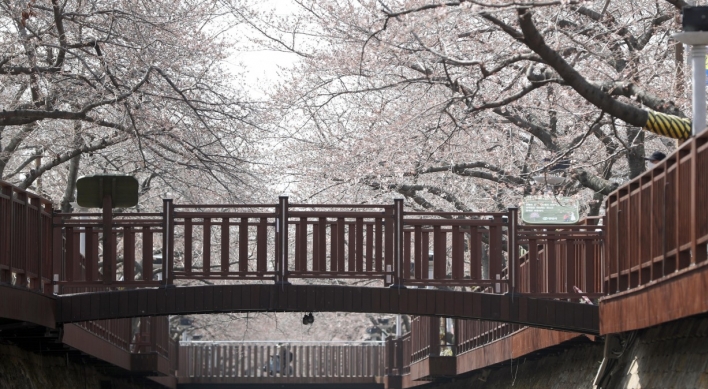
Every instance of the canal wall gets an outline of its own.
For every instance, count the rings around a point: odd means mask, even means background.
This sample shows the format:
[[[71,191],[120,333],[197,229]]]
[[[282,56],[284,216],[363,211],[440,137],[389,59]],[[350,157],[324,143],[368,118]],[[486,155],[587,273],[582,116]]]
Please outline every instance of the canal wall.
[[[159,387],[144,378],[134,377],[119,377],[118,367],[96,367],[97,359],[89,360],[75,354],[68,354],[64,352],[58,352],[54,355],[47,353],[41,355],[27,351],[16,346],[8,344],[0,344],[0,388],[5,389],[137,389]]]
[[[622,389],[655,388],[667,389],[708,388],[708,318],[700,317],[680,320],[642,330],[606,337],[609,356],[606,360],[602,375],[603,388]],[[503,388],[526,389],[548,389],[593,388],[593,383],[602,365],[605,353],[605,342],[575,344],[552,351],[547,350],[537,355],[528,355],[494,367],[473,372],[471,376],[446,383],[431,385],[436,388],[453,389],[498,389]]]

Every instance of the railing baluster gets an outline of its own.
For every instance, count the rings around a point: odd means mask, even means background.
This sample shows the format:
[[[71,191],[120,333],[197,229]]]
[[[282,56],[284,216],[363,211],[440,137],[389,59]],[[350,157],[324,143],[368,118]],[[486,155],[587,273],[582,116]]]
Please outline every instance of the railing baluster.
[[[135,277],[135,233],[131,226],[127,226],[123,228],[124,240],[124,264],[123,268],[124,278],[125,281],[134,281]],[[86,279],[90,280],[91,276],[87,266],[86,271]],[[86,260],[88,263],[88,256]]]
[[[346,271],[345,266],[345,227],[344,218],[337,218],[337,239],[336,254],[337,270],[343,273]]]
[[[495,222],[489,228],[489,266],[490,272],[489,276],[491,280],[500,280],[502,275],[502,228],[498,224],[501,220],[501,216],[496,216],[495,214],[493,221]],[[495,284],[495,292],[501,292],[499,284]]]
[[[371,272],[375,271],[374,266],[374,234],[375,222],[366,224],[366,271]]]
[[[222,277],[228,277],[230,270],[229,260],[230,256],[230,225],[228,217],[222,217],[221,229],[220,244],[221,254],[220,269]]]
[[[423,252],[422,233],[422,226],[416,225],[414,228],[414,277],[416,280],[420,280],[424,279],[423,270],[423,261],[427,262],[427,248],[425,249],[425,253]]]
[[[565,286],[566,293],[574,293],[575,279],[577,260],[575,246],[575,240],[571,239],[567,239],[564,243],[565,254],[566,262],[566,288]]]
[[[326,241],[327,219],[321,216],[318,220],[318,248],[317,248],[319,256],[319,271],[327,271],[326,258],[327,260]]]
[[[436,281],[444,279],[446,276],[446,264],[447,260],[446,255],[446,239],[447,233],[442,230],[441,226],[434,226],[433,239],[433,249],[434,253],[433,264],[433,277]]]
[[[470,276],[471,280],[481,280],[481,269],[482,265],[481,260],[481,235],[478,230],[478,227],[473,225],[474,226],[470,226],[469,240],[468,245],[469,245],[470,259]]]
[[[384,272],[389,274],[394,272],[394,247],[395,213],[395,208],[387,207],[385,212],[384,225]]]
[[[249,236],[248,217],[242,217],[238,228],[239,234],[239,240],[238,244],[239,248],[239,255],[238,259],[239,267],[239,272],[248,272],[248,250],[249,246],[248,241]]]
[[[347,231],[348,239],[347,246],[348,250],[347,259],[347,272],[351,273],[355,272],[357,267],[356,248],[356,225],[352,223],[347,223]]]
[[[354,226],[356,233],[355,239],[356,243],[355,256],[356,256],[355,260],[356,262],[355,271],[360,273],[364,271],[363,261],[364,233],[364,223],[363,218],[356,218],[356,223]]]
[[[430,252],[429,241],[429,235],[430,235],[428,231],[423,231],[422,234],[421,244],[422,264],[422,276],[421,280],[426,279],[432,279],[429,268],[430,264],[429,262],[430,257],[429,252]]]
[[[294,262],[295,272],[303,271],[303,265],[302,267],[303,257],[303,252],[302,247],[303,241],[303,236],[306,235],[306,229],[304,234],[303,233],[303,223],[300,221],[295,222],[295,255]]]
[[[192,267],[193,265],[193,219],[190,217],[185,217],[184,236],[184,244],[185,248],[184,253],[184,262],[185,272],[187,276],[191,276],[193,271]],[[165,259],[165,255],[163,253],[163,259]]]
[[[381,218],[376,218],[375,221],[375,272],[380,273],[384,270],[383,267],[384,263],[383,256],[383,236],[384,220]]]
[[[312,248],[313,252],[313,271],[316,272],[321,271],[320,264],[320,222],[319,220],[313,224],[313,244]]]
[[[258,272],[263,273],[267,272],[267,252],[268,248],[267,225],[267,218],[260,218],[257,235],[257,262],[256,267]]]
[[[463,240],[461,237],[460,230],[459,226],[455,225],[452,228],[452,259],[451,257],[452,265],[452,279],[459,280],[464,279],[464,258],[463,251],[464,253]]]
[[[338,223],[328,223],[330,228],[330,252],[329,250],[330,265],[329,272],[336,272],[340,269],[338,268],[339,262],[338,258],[339,236],[339,232],[338,234],[339,227]]]
[[[209,277],[211,272],[211,235],[212,231],[211,226],[211,218],[205,217],[203,220],[203,235],[202,248],[203,246],[202,255],[202,273],[205,277]]]
[[[150,227],[143,227],[143,263],[142,261],[143,269],[143,281],[152,281],[152,274],[153,270],[152,268],[153,256],[152,251],[153,237],[153,233]]]

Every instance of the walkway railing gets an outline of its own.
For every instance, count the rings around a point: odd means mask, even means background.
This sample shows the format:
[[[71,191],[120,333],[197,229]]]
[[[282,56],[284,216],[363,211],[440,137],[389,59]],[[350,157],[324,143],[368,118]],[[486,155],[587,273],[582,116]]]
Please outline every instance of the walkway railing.
[[[230,382],[238,383],[239,379],[268,378],[275,382],[286,383],[295,379],[304,378],[315,379],[307,382],[327,383],[327,379],[366,379],[374,381],[376,377],[384,377],[384,344],[380,342],[195,342],[180,342],[180,357],[179,378],[191,378],[193,382],[205,382],[212,378],[221,378],[222,383]]]
[[[0,181],[0,282],[52,293],[51,288],[44,288],[51,283],[53,273],[51,263],[52,254],[51,237],[51,218],[52,206],[51,202],[31,193],[4,182]]]
[[[706,255],[708,239],[708,151],[708,132],[704,131],[689,142],[684,143],[680,148],[656,166],[614,192],[608,197],[606,218],[608,227],[605,290],[611,295],[646,284],[688,267],[706,262]]]

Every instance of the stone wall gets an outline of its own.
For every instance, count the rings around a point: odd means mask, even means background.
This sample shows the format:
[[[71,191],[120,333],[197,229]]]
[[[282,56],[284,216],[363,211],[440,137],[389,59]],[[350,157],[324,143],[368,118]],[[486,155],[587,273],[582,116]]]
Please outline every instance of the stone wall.
[[[592,388],[592,382],[602,360],[603,348],[602,343],[574,345],[570,348],[536,358],[530,357],[522,357],[500,367],[481,370],[470,377],[453,382],[436,386],[447,389],[494,389],[507,388],[530,389],[558,389],[581,388]]]
[[[5,389],[135,389],[158,387],[147,380],[136,377],[118,378],[119,372],[116,368],[112,368],[112,375],[109,368],[95,366],[96,360],[83,359],[74,355],[68,355],[64,353],[39,355],[8,344],[0,344],[0,388]]]
[[[674,388],[678,389],[689,388],[708,388],[708,318],[693,318],[673,322],[643,330],[637,331],[636,335],[627,348],[617,361],[610,378],[608,388]]]
[[[607,365],[607,375],[604,388],[621,389],[655,388],[666,389],[708,388],[708,318],[691,318],[621,335],[622,346]],[[433,386],[446,389],[499,389],[503,388],[526,389],[546,389],[593,388],[593,382],[603,359],[604,344],[600,342],[594,344],[580,344],[536,358],[530,357],[516,359],[499,367],[481,370],[467,378]]]

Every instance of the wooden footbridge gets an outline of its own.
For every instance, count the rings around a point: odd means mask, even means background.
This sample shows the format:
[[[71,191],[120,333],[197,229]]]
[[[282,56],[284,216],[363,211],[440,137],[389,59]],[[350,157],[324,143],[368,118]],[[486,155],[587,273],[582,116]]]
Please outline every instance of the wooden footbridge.
[[[506,213],[439,213],[405,212],[402,199],[391,205],[289,205],[285,196],[278,205],[176,205],[166,199],[163,213],[115,213],[107,220],[94,213],[51,214],[46,201],[4,184],[3,217],[13,227],[4,230],[8,263],[0,265],[1,278],[46,294],[56,293],[55,323],[147,316],[244,311],[333,311],[412,314],[500,321],[598,334],[597,306],[579,303],[582,299],[602,296],[602,225],[528,227],[518,225],[516,208]],[[378,287],[334,286],[332,280],[363,279],[379,281]],[[180,280],[221,280],[220,286],[180,287]],[[519,257],[522,247],[529,247],[527,256]],[[547,253],[548,260],[539,261],[539,253]]]
[[[702,135],[685,144],[659,166],[614,192],[607,201],[607,216],[572,226],[526,226],[519,224],[516,208],[503,213],[406,212],[402,199],[384,205],[290,204],[285,196],[275,204],[178,204],[165,199],[161,213],[106,212],[61,214],[53,210],[49,201],[5,183],[0,183],[0,294],[0,335],[37,328],[56,331],[59,343],[171,387],[198,384],[224,385],[336,383],[346,385],[409,387],[502,362],[509,346],[516,355],[604,333],[623,331],[708,310],[700,304],[659,317],[650,313],[637,291],[678,296],[676,284],[690,279],[700,286],[706,265],[708,172],[707,135]],[[330,311],[413,314],[413,331],[374,350],[312,348],[236,349],[226,344],[179,344],[168,337],[167,315],[249,311],[292,312]],[[297,361],[267,375],[240,367],[245,361],[260,367],[280,352],[279,361]],[[343,370],[345,366],[368,366],[373,363],[384,370]],[[183,286],[185,280],[209,280],[211,285]],[[348,285],[351,280],[369,280],[370,287]],[[630,310],[633,320],[616,322],[612,316],[627,316]]]
[[[405,211],[401,199],[389,205],[352,205],[290,204],[285,196],[275,205],[179,205],[165,199],[162,213],[55,213],[46,200],[2,183],[2,252],[0,274],[5,289],[12,289],[20,305],[2,314],[8,319],[61,328],[72,347],[89,347],[97,334],[103,344],[118,343],[129,355],[121,365],[133,370],[169,372],[169,350],[180,348],[156,337],[157,318],[171,315],[230,312],[358,312],[404,314],[460,321],[481,320],[591,334],[599,334],[598,306],[580,302],[603,295],[603,227],[595,225],[527,227],[518,224],[516,208],[504,213],[430,213]],[[142,339],[152,356],[141,355],[131,336]],[[346,279],[371,280],[369,287],[346,285]],[[185,280],[210,280],[212,285],[182,286]],[[319,377],[316,383],[345,382],[336,377]],[[144,317],[135,329],[124,321]],[[246,382],[255,377],[230,377],[237,382]],[[114,328],[122,328],[124,335],[116,335]],[[190,377],[179,382],[201,382]],[[88,351],[101,354],[97,345]],[[290,383],[309,381],[311,376]],[[346,381],[352,385],[363,378]]]

